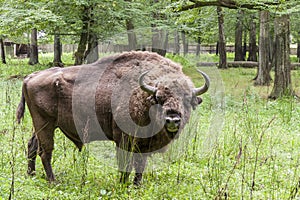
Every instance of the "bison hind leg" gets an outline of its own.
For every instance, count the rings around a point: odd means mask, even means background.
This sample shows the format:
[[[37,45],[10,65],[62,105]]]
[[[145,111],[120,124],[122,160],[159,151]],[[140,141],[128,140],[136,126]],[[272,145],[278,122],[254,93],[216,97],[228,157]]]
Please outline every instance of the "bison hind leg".
[[[35,175],[35,166],[37,153],[38,145],[38,141],[35,135],[33,135],[28,142],[28,168],[27,173],[30,175]]]
[[[47,176],[47,178],[49,182],[53,182],[55,179],[52,168],[51,164],[52,152],[54,148],[54,133],[55,127],[53,122],[48,122],[44,123],[39,123],[44,125],[40,126],[39,126],[35,124],[34,124],[36,132],[35,133],[36,137],[38,140],[38,153],[42,161],[43,166]],[[37,127],[41,127],[42,128],[37,128]]]

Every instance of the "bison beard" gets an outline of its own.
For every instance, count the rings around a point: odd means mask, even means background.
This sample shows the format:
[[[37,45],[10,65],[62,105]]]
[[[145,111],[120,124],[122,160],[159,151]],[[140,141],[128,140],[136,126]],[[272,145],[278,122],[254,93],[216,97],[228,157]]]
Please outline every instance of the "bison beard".
[[[28,75],[23,82],[21,101],[17,110],[17,119],[19,123],[25,112],[25,101],[29,109],[35,131],[28,143],[28,174],[35,174],[35,160],[38,153],[40,156],[49,181],[55,180],[51,164],[51,160],[54,143],[54,130],[58,128],[81,150],[84,143],[96,140],[112,140],[116,143],[118,166],[121,173],[121,182],[126,182],[132,169],[135,169],[134,185],[140,184],[148,156],[152,153],[165,151],[167,145],[176,138],[189,120],[191,110],[203,101],[198,96],[206,92],[209,87],[209,79],[207,75],[200,71],[205,80],[205,84],[199,88],[195,88],[191,80],[183,74],[181,66],[155,53],[145,52],[126,52],[121,54],[104,58],[92,64],[65,68],[52,68]],[[97,78],[96,85],[94,92],[88,84],[95,84],[91,78]],[[101,76],[97,77],[97,71],[101,70]],[[89,101],[95,104],[89,106]],[[95,115],[95,119],[90,117]]]

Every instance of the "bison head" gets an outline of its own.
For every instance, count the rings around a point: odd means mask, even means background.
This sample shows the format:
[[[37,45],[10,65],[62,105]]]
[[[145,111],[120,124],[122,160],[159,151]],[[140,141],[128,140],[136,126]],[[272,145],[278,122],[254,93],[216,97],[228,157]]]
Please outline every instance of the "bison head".
[[[149,94],[148,100],[150,100],[153,104],[157,104],[161,105],[164,113],[164,125],[165,129],[170,137],[174,138],[180,129],[182,124],[185,124],[189,117],[189,113],[191,106],[194,110],[202,101],[202,100],[199,96],[207,91],[209,87],[210,83],[209,77],[202,71],[198,70],[199,73],[203,76],[205,80],[205,84],[201,87],[197,88],[191,88],[187,91],[180,87],[180,83],[176,85],[178,80],[171,81],[171,86],[170,84],[158,83],[154,86],[149,85],[144,82],[144,78],[149,71],[142,73],[139,78],[139,84],[141,89]]]

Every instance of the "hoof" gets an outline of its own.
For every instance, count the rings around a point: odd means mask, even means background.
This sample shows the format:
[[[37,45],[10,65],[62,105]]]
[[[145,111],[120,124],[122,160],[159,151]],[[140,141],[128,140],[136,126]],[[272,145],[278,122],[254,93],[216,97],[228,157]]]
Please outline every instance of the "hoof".
[[[29,169],[27,172],[27,174],[31,176],[35,176],[36,175],[36,171],[34,170]]]

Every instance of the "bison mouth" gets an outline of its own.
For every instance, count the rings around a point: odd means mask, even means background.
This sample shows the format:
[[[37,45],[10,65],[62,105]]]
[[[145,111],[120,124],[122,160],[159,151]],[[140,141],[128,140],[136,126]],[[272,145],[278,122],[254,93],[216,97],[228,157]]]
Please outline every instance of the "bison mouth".
[[[180,127],[181,117],[176,114],[171,114],[173,115],[168,115],[165,119],[165,128],[167,132],[169,137],[173,139],[176,135],[178,132]]]

